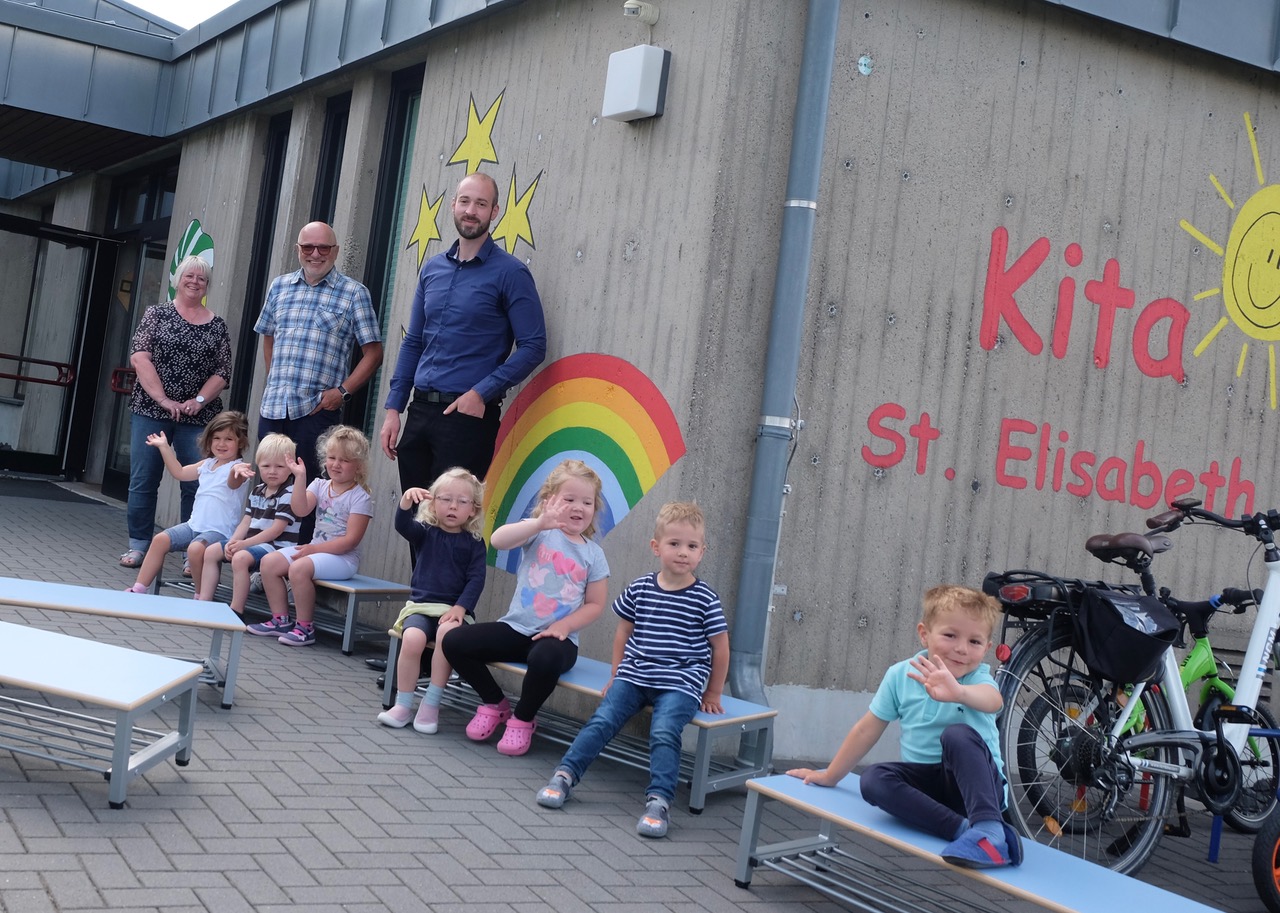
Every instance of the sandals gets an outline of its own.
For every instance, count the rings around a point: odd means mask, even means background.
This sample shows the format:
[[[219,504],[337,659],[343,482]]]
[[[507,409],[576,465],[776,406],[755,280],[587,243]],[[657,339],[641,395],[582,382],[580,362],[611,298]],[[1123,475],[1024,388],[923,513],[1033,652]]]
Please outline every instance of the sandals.
[[[185,557],[181,573],[184,578],[191,578],[192,574],[189,559]]]
[[[140,567],[145,556],[143,551],[136,549],[129,549],[120,556],[119,563],[123,567],[136,569]]]
[[[478,708],[475,715],[466,728],[466,736],[473,741],[484,741],[491,737],[501,724],[511,718],[512,713],[508,701],[504,698],[499,704],[481,704]]]
[[[536,720],[527,722],[512,717],[508,722],[502,737],[497,744],[497,751],[501,754],[514,757],[526,754],[530,748],[533,734],[536,728]]]

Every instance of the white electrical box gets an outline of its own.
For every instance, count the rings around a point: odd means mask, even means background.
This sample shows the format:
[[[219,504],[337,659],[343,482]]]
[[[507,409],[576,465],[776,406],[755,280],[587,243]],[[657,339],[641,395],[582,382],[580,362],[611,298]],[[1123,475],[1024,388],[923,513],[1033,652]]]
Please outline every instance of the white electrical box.
[[[670,50],[648,45],[639,45],[610,55],[606,80],[602,113],[605,118],[628,122],[661,115],[663,111],[671,56]]]

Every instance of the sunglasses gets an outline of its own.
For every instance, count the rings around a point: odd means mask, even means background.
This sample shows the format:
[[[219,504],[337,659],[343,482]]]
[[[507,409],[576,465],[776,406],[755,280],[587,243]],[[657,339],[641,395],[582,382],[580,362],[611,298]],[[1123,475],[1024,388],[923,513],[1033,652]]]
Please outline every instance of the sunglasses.
[[[307,254],[318,253],[322,255],[328,255],[337,245],[321,244],[300,244],[296,245],[302,253]]]

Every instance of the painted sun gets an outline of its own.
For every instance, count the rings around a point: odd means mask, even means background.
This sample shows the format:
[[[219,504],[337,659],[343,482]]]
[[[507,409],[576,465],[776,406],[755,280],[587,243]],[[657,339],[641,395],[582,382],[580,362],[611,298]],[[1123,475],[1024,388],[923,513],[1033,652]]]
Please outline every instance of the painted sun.
[[[1242,376],[1251,338],[1266,345],[1268,354],[1270,407],[1277,409],[1276,344],[1280,339],[1280,185],[1266,183],[1256,137],[1249,112],[1245,112],[1244,119],[1259,188],[1239,208],[1213,173],[1208,177],[1227,207],[1235,213],[1225,247],[1212,239],[1185,219],[1179,223],[1187,233],[1224,261],[1220,287],[1205,290],[1194,297],[1197,302],[1221,294],[1225,312],[1194,349],[1194,355],[1199,357],[1230,322],[1245,334],[1237,364],[1236,376]]]

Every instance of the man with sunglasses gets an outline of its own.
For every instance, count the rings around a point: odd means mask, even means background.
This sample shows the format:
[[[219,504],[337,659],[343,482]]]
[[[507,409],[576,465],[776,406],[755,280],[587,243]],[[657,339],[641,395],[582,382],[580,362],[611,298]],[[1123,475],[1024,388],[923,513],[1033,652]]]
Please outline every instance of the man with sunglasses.
[[[341,273],[335,266],[339,251],[335,231],[324,222],[313,222],[302,227],[295,245],[301,269],[273,279],[254,330],[262,336],[263,359],[267,372],[258,425],[258,439],[276,431],[292,438],[312,480],[321,474],[315,446],[322,433],[340,422],[342,407],[381,365],[383,350],[379,323],[367,287]],[[353,368],[351,362],[353,345],[360,346],[361,356]]]

